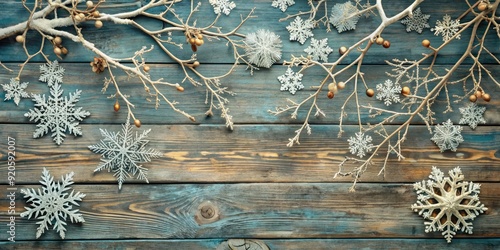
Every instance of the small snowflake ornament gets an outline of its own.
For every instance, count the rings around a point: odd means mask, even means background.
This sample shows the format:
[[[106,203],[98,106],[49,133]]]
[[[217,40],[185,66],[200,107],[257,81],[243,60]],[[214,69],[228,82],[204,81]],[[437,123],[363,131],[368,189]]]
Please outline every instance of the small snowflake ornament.
[[[426,28],[430,28],[430,26],[428,22],[429,17],[431,16],[429,15],[422,14],[420,7],[413,11],[412,16],[408,16],[400,22],[405,25],[406,25],[406,31],[408,32],[415,31],[419,33],[422,33],[423,29]]]
[[[40,66],[40,70],[41,76],[40,74],[39,80],[46,83],[51,87],[55,83],[59,84],[63,82],[63,76],[65,71],[59,64],[57,60],[54,61],[41,65]]]
[[[218,14],[222,13],[226,15],[229,15],[232,9],[233,9],[237,6],[236,5],[233,1],[225,0],[209,0],[209,2],[212,6],[214,10],[214,13],[218,15]]]
[[[444,173],[433,165],[430,180],[417,182],[412,186],[417,193],[417,202],[411,206],[412,210],[420,215],[425,219],[424,224],[426,233],[440,231],[449,244],[458,230],[472,235],[473,226],[472,222],[480,213],[484,213],[487,209],[479,200],[480,185],[472,182],[465,181],[461,169],[457,167],[449,171],[449,177],[444,177]]]
[[[30,203],[30,207],[25,207],[26,211],[20,214],[21,217],[28,217],[29,220],[32,217],[41,220],[35,224],[39,224],[36,234],[37,240],[49,227],[49,225],[53,225],[53,230],[59,233],[60,237],[64,240],[68,216],[72,223],[81,223],[85,221],[78,209],[73,209],[73,206],[79,206],[78,202],[80,202],[86,195],[80,192],[76,192],[70,187],[73,183],[73,177],[74,173],[72,172],[62,177],[61,181],[54,182],[54,177],[50,175],[49,171],[44,168],[42,174],[40,183],[43,185],[42,190],[29,189],[22,189],[20,193],[24,194],[24,198],[28,198],[28,203]],[[71,189],[71,193],[67,192]]]
[[[442,35],[443,37],[443,41],[447,41],[451,39],[460,29],[460,24],[459,20],[451,20],[451,16],[450,16],[446,14],[443,18],[443,21],[438,20],[435,27],[430,30],[434,31],[434,35],[439,36],[437,35]],[[460,35],[457,35],[456,39],[460,39]]]
[[[374,146],[373,147],[372,141],[372,137],[368,135],[366,135],[362,132],[357,132],[353,138],[352,136],[348,139],[349,147],[351,154],[357,155],[358,157],[363,158],[367,153],[371,151]]]
[[[397,83],[393,83],[391,80],[387,80],[382,84],[378,84],[376,85],[377,93],[376,98],[379,100],[383,100],[385,105],[388,106],[394,103],[399,103],[400,99],[399,95],[400,95],[402,89],[400,85],[396,82]]]
[[[336,27],[338,33],[342,33],[342,32],[355,29],[360,16],[358,13],[359,12],[356,6],[351,3],[353,2],[349,1],[342,4],[338,3],[334,5],[331,11],[331,15],[329,21],[332,25]]]
[[[9,84],[2,84],[2,87],[5,92],[5,97],[4,101],[11,100],[12,98],[14,102],[17,106],[22,98],[29,98],[30,96],[31,95],[24,91],[27,87],[29,83],[27,82],[20,83],[20,81],[15,79],[16,78],[11,78]]]
[[[282,51],[281,53],[282,42],[279,36],[272,32],[268,30],[261,29],[256,31],[258,32],[248,34],[244,40],[245,48],[246,55],[248,59],[248,62],[253,64],[259,67],[269,68],[277,61],[281,59]]]
[[[272,7],[278,8],[283,12],[285,12],[289,6],[291,6],[295,4],[294,0],[273,0],[272,3]]]
[[[333,49],[328,46],[328,38],[326,38],[319,40],[314,39],[316,38],[311,38],[311,42],[308,48],[304,49],[304,53],[305,52],[312,57],[312,59],[316,61],[321,60],[325,62],[329,61],[328,60],[328,56],[332,51],[333,53]]]
[[[288,90],[291,94],[295,94],[297,90],[300,90],[304,88],[304,87],[301,81],[303,76],[303,74],[294,72],[289,66],[287,70],[284,75],[278,76],[278,80],[281,84],[281,89],[279,90],[284,91]]]
[[[454,152],[456,151],[459,144],[464,141],[462,135],[461,136],[462,127],[458,125],[454,125],[449,118],[447,121],[442,123],[442,125],[436,125],[434,131],[434,135],[431,139],[440,149],[441,153],[448,149]]]
[[[479,123],[486,123],[485,118],[484,120],[483,115],[486,109],[486,107],[480,107],[475,103],[471,103],[465,107],[461,108],[459,108],[461,115],[462,113],[462,118],[460,119],[459,124],[466,124],[470,126],[470,128],[475,129]]]
[[[314,26],[313,22],[309,19],[305,20],[298,16],[285,28],[289,31],[290,35],[290,41],[294,41],[295,40],[299,42],[300,44],[304,44],[306,40],[314,35],[312,31],[314,27]]]

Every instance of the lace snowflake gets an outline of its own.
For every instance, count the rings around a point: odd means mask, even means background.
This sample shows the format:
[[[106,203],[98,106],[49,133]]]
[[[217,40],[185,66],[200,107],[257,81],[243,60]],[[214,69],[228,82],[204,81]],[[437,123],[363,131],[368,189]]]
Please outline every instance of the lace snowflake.
[[[2,84],[2,89],[6,92],[4,101],[5,101],[13,99],[15,104],[18,105],[22,97],[23,98],[29,98],[30,96],[31,95],[24,91],[27,87],[29,83],[27,82],[20,83],[20,81],[15,79],[16,78],[11,78],[9,84]]]
[[[41,178],[42,190],[29,189],[22,189],[20,193],[24,194],[24,198],[28,198],[28,203],[31,203],[31,207],[25,207],[26,211],[20,214],[21,217],[28,217],[29,220],[33,217],[40,220],[35,224],[39,224],[36,234],[36,238],[40,237],[50,225],[53,225],[53,230],[57,231],[62,239],[65,239],[66,223],[68,216],[72,223],[81,223],[85,221],[78,209],[73,210],[73,205],[79,206],[78,202],[80,202],[87,195],[73,190],[69,194],[68,191],[72,189],[70,185],[74,183],[73,178],[74,173],[72,172],[62,177],[61,181],[54,182],[54,177],[50,175],[49,171],[44,167]]]
[[[459,108],[461,115],[462,113],[462,118],[460,119],[459,124],[465,124],[469,125],[472,129],[475,129],[479,123],[486,123],[485,118],[484,120],[483,115],[486,109],[486,107],[480,107],[475,103],[471,103],[465,107],[461,108]]]
[[[449,244],[453,237],[459,229],[463,232],[472,234],[473,225],[472,222],[480,213],[484,213],[487,209],[479,200],[478,194],[480,193],[480,184],[475,184],[472,182],[465,181],[461,169],[457,167],[449,171],[450,177],[444,177],[444,173],[433,165],[430,180],[417,182],[412,186],[417,193],[417,202],[410,207],[415,212],[416,212],[424,218],[425,232],[429,232],[442,231],[442,234]]]
[[[123,182],[129,177],[137,175],[137,178],[144,180],[148,183],[147,176],[147,169],[143,167],[139,164],[150,162],[152,158],[159,158],[162,154],[158,151],[151,148],[146,148],[146,146],[150,141],[146,139],[151,129],[145,130],[139,136],[136,131],[135,137],[128,117],[126,123],[122,127],[121,133],[109,132],[103,129],[100,129],[101,135],[105,138],[99,143],[88,147],[93,153],[102,154],[101,162],[94,172],[97,172],[105,169],[109,171],[113,171],[114,175],[117,179],[120,190]]]
[[[312,59],[316,61],[321,60],[325,62],[329,61],[328,60],[328,55],[334,50],[328,46],[328,38],[323,38],[325,39],[318,40],[314,38],[311,38],[311,42],[308,48],[304,49],[304,52],[308,53],[308,55],[312,56]]]
[[[269,68],[277,61],[281,59],[281,52],[282,42],[279,36],[272,32],[268,30],[261,29],[256,31],[258,32],[248,34],[244,41],[245,45],[246,56],[248,57],[248,62],[254,64],[259,67]]]
[[[51,63],[40,65],[40,72],[41,74],[39,78],[40,81],[48,83],[49,87],[56,83],[59,84],[63,82],[63,76],[65,71],[59,64],[57,60],[56,60]]]
[[[309,19],[305,20],[298,16],[286,27],[290,34],[290,39],[291,41],[295,40],[299,42],[300,44],[304,44],[307,39],[308,38],[313,36],[312,30],[314,26],[313,22]]]
[[[352,136],[348,139],[349,147],[351,154],[354,154],[361,158],[365,156],[366,154],[367,153],[371,151],[374,146],[373,147],[372,141],[372,137],[368,135],[366,135],[362,132],[357,132],[356,134],[355,132],[355,137],[352,137]]]
[[[400,99],[399,94],[400,94],[402,89],[400,85],[398,83],[394,83],[390,80],[386,80],[383,84],[377,84],[376,87],[378,93],[377,94],[376,98],[379,100],[384,100],[384,104],[387,106],[391,105],[393,103],[399,103]]]
[[[422,33],[423,29],[426,28],[430,28],[430,26],[428,22],[429,17],[431,16],[429,15],[422,14],[420,7],[413,11],[412,16],[408,16],[400,22],[405,25],[406,25],[406,31],[408,32],[415,31],[419,33]]]
[[[232,9],[233,9],[237,6],[236,5],[233,1],[225,0],[209,0],[209,2],[212,6],[214,9],[214,13],[218,15],[218,14],[223,13],[226,15],[229,15]]]
[[[338,34],[348,30],[354,30],[359,19],[358,11],[357,7],[352,4],[351,1],[349,1],[342,4],[336,3],[333,8],[332,7],[331,16],[329,22],[337,28]]]
[[[288,66],[287,70],[284,75],[278,76],[278,78],[277,78],[281,84],[281,89],[279,90],[284,91],[288,90],[291,94],[295,94],[297,90],[300,90],[304,88],[304,87],[301,81],[303,76],[304,75],[300,73],[296,73],[289,67]]]
[[[458,125],[454,125],[449,118],[448,120],[440,125],[439,124],[435,126],[434,135],[431,139],[440,149],[441,153],[448,149],[455,152],[460,143],[464,141],[462,135],[461,136],[462,127]]]
[[[52,132],[53,141],[59,146],[64,140],[66,130],[76,136],[83,135],[78,123],[91,114],[87,111],[83,111],[81,107],[75,108],[75,104],[79,101],[81,91],[77,89],[75,93],[70,93],[69,97],[62,97],[63,91],[58,83],[54,83],[50,89],[51,96],[47,99],[46,99],[45,95],[33,94],[33,100],[35,103],[35,108],[24,114],[24,116],[37,123],[37,128],[33,135],[34,138],[38,138],[50,132]]]
[[[295,4],[294,0],[273,0],[272,5],[272,7],[278,8],[283,12],[285,12],[289,6],[291,6]]]
[[[443,17],[443,21],[438,20],[435,27],[430,30],[434,31],[434,35],[439,36],[437,35],[442,35],[443,37],[443,41],[447,41],[451,39],[460,29],[460,24],[459,20],[451,20],[451,18],[448,14]],[[457,35],[456,39],[460,39],[460,35],[461,34]]]

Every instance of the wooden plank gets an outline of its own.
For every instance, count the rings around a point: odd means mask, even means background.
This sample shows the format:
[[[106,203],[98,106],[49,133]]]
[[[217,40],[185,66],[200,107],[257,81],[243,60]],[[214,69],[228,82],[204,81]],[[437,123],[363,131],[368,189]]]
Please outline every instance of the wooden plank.
[[[416,200],[416,195],[411,184],[360,184],[355,194],[347,191],[350,184],[313,183],[301,184],[268,183],[254,184],[225,184],[129,185],[118,191],[115,185],[74,185],[74,189],[87,194],[80,206],[80,210],[86,222],[82,224],[68,224],[66,236],[66,240],[101,239],[168,239],[243,238],[403,238],[411,239],[430,238],[441,239],[445,246],[445,241],[440,232],[425,234],[423,219],[409,208]],[[474,235],[459,233],[454,237],[468,239],[490,237],[500,238],[500,233],[497,229],[500,222],[496,209],[500,204],[498,197],[500,183],[484,183],[481,187],[480,201],[490,209],[474,220]],[[16,240],[34,240],[36,228],[35,221],[16,217]],[[219,219],[212,223],[199,224],[195,218],[200,205],[209,200],[218,211]],[[7,197],[1,196],[0,223],[6,225],[8,206]],[[40,240],[58,240],[59,236],[52,230],[40,236]],[[16,192],[16,208],[18,213],[25,204],[19,191]],[[0,193],[7,193],[6,186],[1,185]],[[17,188],[34,187],[18,185]]]

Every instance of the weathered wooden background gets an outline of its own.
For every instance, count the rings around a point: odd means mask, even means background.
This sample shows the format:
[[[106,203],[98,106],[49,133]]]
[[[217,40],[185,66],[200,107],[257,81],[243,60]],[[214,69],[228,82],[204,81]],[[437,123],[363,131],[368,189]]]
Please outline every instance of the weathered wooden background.
[[[306,89],[292,96],[287,92],[280,92],[277,78],[287,67],[280,65],[258,71],[252,76],[245,66],[239,67],[222,82],[238,94],[230,99],[229,107],[236,123],[234,131],[227,130],[218,113],[213,117],[205,118],[204,90],[184,83],[185,93],[165,89],[172,98],[180,102],[179,107],[196,116],[198,122],[192,123],[163,104],[157,111],[147,100],[142,85],[121,75],[122,91],[134,95],[130,98],[137,106],[135,113],[143,123],[142,129],[152,129],[150,146],[163,152],[163,157],[145,165],[149,170],[149,184],[132,179],[126,181],[120,192],[112,174],[105,172],[93,173],[100,156],[86,149],[101,139],[99,127],[118,132],[126,118],[124,109],[117,113],[113,111],[114,100],[101,93],[105,73],[98,75],[90,71],[89,63],[94,55],[77,44],[63,41],[70,52],[60,63],[66,70],[63,87],[66,94],[77,89],[83,90],[79,104],[92,115],[82,122],[83,137],[68,136],[61,146],[56,146],[48,135],[38,139],[31,138],[35,127],[24,115],[34,104],[29,100],[22,100],[17,108],[12,102],[0,102],[0,216],[0,248],[91,249],[214,249],[225,239],[237,238],[262,239],[272,249],[306,249],[455,248],[500,249],[500,218],[497,210],[500,205],[500,92],[491,80],[485,78],[482,87],[492,95],[492,102],[480,104],[488,107],[485,116],[487,125],[481,125],[474,131],[465,126],[462,133],[465,140],[455,152],[439,153],[426,127],[417,120],[410,130],[410,138],[404,145],[404,161],[390,160],[385,176],[378,176],[382,157],[364,174],[355,193],[347,192],[352,180],[348,178],[332,179],[339,163],[349,152],[346,140],[350,132],[357,130],[353,106],[348,107],[344,137],[337,139],[339,111],[343,98],[320,100],[327,117],[312,120],[312,136],[303,135],[300,145],[290,148],[284,146],[305,117],[301,112],[295,121],[287,115],[273,116],[266,111],[284,104],[287,97],[298,101],[313,91]],[[16,214],[21,213],[26,203],[19,191],[23,187],[37,187],[44,166],[57,178],[71,171],[75,172],[75,189],[87,194],[80,208],[86,222],[82,224],[68,224],[66,240],[62,241],[54,231],[49,231],[35,241],[36,221],[16,217],[16,243],[7,242],[8,205],[7,192],[7,137],[16,138]],[[474,235],[458,233],[450,246],[439,233],[424,233],[423,219],[409,208],[417,200],[411,184],[428,177],[432,166],[439,166],[445,173],[457,166],[461,167],[467,179],[482,184],[480,200],[490,209],[474,220]],[[438,45],[441,40],[428,29],[422,34],[406,33],[403,25],[396,24],[384,30],[384,37],[392,42],[391,48],[373,47],[367,55],[364,70],[372,87],[386,79],[385,72],[391,70],[383,61],[395,58],[417,59],[426,49],[419,45],[424,38]],[[237,1],[237,6],[229,17],[221,17],[221,25],[227,31],[254,7],[257,18],[251,19],[240,31],[246,33],[265,27],[279,34],[284,41],[283,60],[301,54],[306,45],[288,42],[287,23],[277,21],[286,15],[271,6],[271,1]],[[149,46],[154,42],[132,28],[105,23],[103,29],[97,30],[91,24],[84,26],[83,34],[100,48],[115,57],[127,57],[142,46]],[[200,49],[198,56],[202,69],[215,74],[228,69],[232,53],[221,43],[209,42]],[[315,30],[315,38],[328,37],[331,47],[348,46],[377,26],[379,17],[360,18],[357,31],[342,33]],[[182,71],[159,51],[147,55],[153,77],[163,77],[172,82],[182,82]],[[467,4],[463,0],[448,1],[425,1],[421,6],[423,12],[431,15],[431,26],[445,14],[457,17]],[[14,70],[25,58],[22,48],[13,38],[0,40],[0,61]],[[28,14],[17,0],[2,1],[0,28],[24,21]],[[48,93],[47,85],[38,82],[39,66],[43,59],[36,57],[26,68],[21,81],[30,82],[29,91],[33,93]],[[465,34],[438,57],[439,68],[443,70],[462,54],[469,37]],[[218,221],[201,225],[196,221],[199,205],[208,201],[217,207],[220,214]],[[437,123],[450,119],[458,124],[460,103],[453,106],[455,112],[443,114],[437,104]],[[206,0],[197,16],[200,23],[210,21],[215,16]],[[389,15],[406,7],[409,1],[387,1],[384,6]],[[488,36],[485,42],[496,56],[500,56],[498,36]],[[309,69],[304,80],[306,88],[323,77]],[[0,69],[0,83],[6,83],[16,74]],[[289,13],[307,9],[306,1],[298,0]],[[500,68],[493,60],[486,59],[487,66],[497,77]],[[181,3],[176,9],[181,15],[189,9],[189,3]],[[450,86],[451,94],[462,94],[462,86]],[[375,106],[381,103],[360,95]],[[153,26],[162,24],[142,20],[144,24]],[[111,1],[107,4],[135,1],[131,0]],[[34,35],[31,50],[35,49],[37,39]],[[179,52],[189,58],[191,51]],[[338,53],[331,53],[330,59],[338,58]],[[362,117],[367,121],[367,112],[363,111]],[[49,51],[51,60],[57,59]],[[6,95],[0,91],[0,100]]]

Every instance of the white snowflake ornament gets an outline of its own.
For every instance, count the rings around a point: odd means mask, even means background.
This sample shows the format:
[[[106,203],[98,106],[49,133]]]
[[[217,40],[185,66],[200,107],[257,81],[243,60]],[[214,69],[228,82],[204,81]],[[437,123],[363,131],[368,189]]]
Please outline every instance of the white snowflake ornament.
[[[59,64],[57,60],[54,61],[41,65],[40,66],[40,75],[39,80],[46,83],[51,87],[55,83],[59,84],[63,82],[63,76],[65,71]]]
[[[442,123],[442,125],[436,125],[434,131],[434,135],[431,139],[440,149],[441,153],[448,149],[454,152],[456,151],[459,144],[464,141],[462,135],[461,136],[462,127],[458,125],[454,125],[449,118],[447,121]]]
[[[457,167],[449,171],[449,177],[444,177],[444,173],[433,165],[430,180],[417,182],[412,186],[417,193],[417,202],[411,206],[412,210],[420,215],[425,219],[424,224],[426,233],[440,231],[449,244],[458,230],[472,235],[473,226],[472,222],[480,213],[484,213],[487,209],[479,200],[480,184],[475,184],[472,182],[465,181],[461,169]]]
[[[282,42],[279,36],[272,32],[268,30],[261,29],[256,31],[258,32],[248,34],[243,42],[246,45],[245,50],[248,62],[253,64],[259,67],[270,68],[275,62],[280,60],[282,55],[281,49],[282,45]]]
[[[438,20],[435,27],[430,30],[434,31],[434,35],[439,36],[437,35],[442,35],[443,37],[443,41],[447,41],[451,39],[460,29],[460,21],[458,20],[451,20],[451,16],[450,16],[446,14],[443,18],[443,21]],[[460,39],[460,35],[457,35],[456,39]]]
[[[402,89],[400,85],[396,82],[397,83],[393,83],[391,80],[387,80],[382,84],[378,84],[376,85],[377,93],[376,98],[379,100],[383,100],[385,105],[388,106],[394,103],[399,103],[400,99],[399,95],[400,95]]]
[[[295,40],[299,42],[300,44],[304,44],[306,40],[310,37],[314,36],[312,30],[314,27],[312,20],[308,19],[305,20],[298,16],[285,28],[289,31],[290,35],[290,41],[294,41]]]
[[[483,115],[486,109],[486,107],[480,107],[475,103],[471,103],[465,107],[461,108],[459,108],[461,115],[462,113],[462,118],[460,119],[459,124],[466,124],[470,126],[470,128],[475,129],[479,123],[486,123],[485,118],[484,120]]]
[[[69,186],[73,184],[73,177],[74,173],[72,172],[62,177],[61,181],[54,182],[54,177],[50,175],[49,171],[44,168],[42,174],[40,183],[43,185],[42,190],[29,189],[22,189],[21,192],[31,205],[30,207],[25,207],[26,211],[20,214],[21,217],[28,217],[29,220],[33,217],[40,220],[35,224],[39,224],[36,234],[37,240],[49,227],[49,225],[53,225],[53,230],[59,233],[60,237],[64,240],[68,216],[72,223],[81,223],[85,221],[78,209],[73,209],[73,206],[79,206],[78,202],[80,202],[86,195],[80,192],[76,192]],[[71,189],[71,193],[67,192]]]
[[[311,42],[308,48],[304,49],[304,53],[305,52],[312,57],[312,59],[316,61],[321,60],[325,62],[328,62],[328,55],[333,52],[333,49],[328,46],[328,38],[323,38],[325,39],[318,40],[314,38],[311,38]]]
[[[209,0],[209,2],[212,6],[214,10],[214,13],[218,15],[218,14],[222,13],[226,15],[229,15],[232,9],[233,9],[237,6],[236,5],[233,1],[225,0]]]
[[[372,143],[372,137],[368,135],[366,135],[362,132],[357,132],[353,138],[352,136],[348,139],[349,147],[351,154],[357,155],[358,157],[363,158],[369,151],[370,153],[373,147],[374,147]]]
[[[29,98],[30,96],[31,95],[24,91],[27,87],[29,83],[27,82],[20,83],[20,81],[15,79],[16,78],[11,78],[9,84],[2,84],[2,87],[5,92],[5,97],[4,101],[11,100],[12,98],[14,102],[17,106],[22,98]]]
[[[406,25],[406,31],[408,32],[415,31],[419,33],[422,33],[423,29],[426,28],[430,28],[430,26],[428,22],[429,17],[431,16],[429,15],[422,14],[420,7],[413,11],[412,16],[408,16],[400,22],[405,25]]]
[[[360,16],[358,13],[359,11],[355,5],[353,5],[351,1],[349,1],[342,4],[337,3],[333,7],[331,11],[331,15],[329,21],[332,25],[336,27],[338,33],[342,33],[342,32],[355,29]]]
[[[294,0],[273,0],[272,3],[272,7],[278,8],[283,12],[285,12],[289,6],[291,6],[295,4]]]
[[[284,91],[288,90],[291,94],[295,94],[297,90],[300,90],[304,88],[304,87],[301,81],[303,76],[303,74],[294,72],[289,66],[287,70],[284,75],[278,76],[278,80],[281,84],[281,89],[279,90]]]

